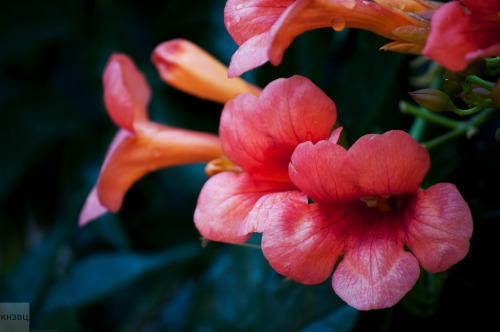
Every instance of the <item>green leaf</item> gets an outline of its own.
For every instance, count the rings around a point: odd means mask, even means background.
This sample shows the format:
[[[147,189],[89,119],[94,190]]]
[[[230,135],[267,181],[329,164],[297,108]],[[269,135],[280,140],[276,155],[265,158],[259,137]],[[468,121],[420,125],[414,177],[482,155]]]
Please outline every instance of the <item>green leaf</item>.
[[[320,324],[330,324],[336,312],[348,306],[333,292],[330,280],[318,285],[309,286],[298,283],[277,274],[267,263],[260,250],[241,247],[230,247],[225,249],[216,259],[199,285],[197,296],[194,301],[199,304],[194,314],[195,330],[211,329],[219,331],[293,331],[301,328],[312,329],[316,325],[310,325],[316,322]],[[352,326],[357,318],[357,314],[343,315],[339,314],[339,326]]]
[[[96,254],[78,262],[64,279],[51,290],[42,312],[48,314],[59,308],[76,308],[86,305],[103,298],[133,283],[141,278],[165,268],[191,260],[199,255],[201,251],[198,244],[188,244],[186,245],[178,246],[158,254],[148,255],[129,252],[123,253],[106,253]]]
[[[359,312],[355,309],[347,305],[344,305],[334,310],[323,319],[319,319],[304,328],[299,331],[302,332],[321,332],[326,331],[345,332],[350,331],[356,321],[358,317]]]
[[[41,243],[29,249],[18,262],[14,269],[7,279],[7,286],[11,296],[8,300],[14,302],[30,302],[35,308],[45,287],[53,276],[53,271],[52,267],[54,264],[55,256],[64,238],[67,234],[65,225],[58,224]]]
[[[53,313],[46,316],[41,323],[41,327],[43,330],[68,331],[78,331],[79,324],[78,323],[78,317],[75,309],[63,308],[51,312]],[[39,327],[34,323],[37,328]]]
[[[97,222],[90,223],[88,227],[95,231],[96,235],[111,246],[120,250],[128,249],[130,245],[129,241],[124,231],[122,225],[118,221],[115,214],[108,213]]]

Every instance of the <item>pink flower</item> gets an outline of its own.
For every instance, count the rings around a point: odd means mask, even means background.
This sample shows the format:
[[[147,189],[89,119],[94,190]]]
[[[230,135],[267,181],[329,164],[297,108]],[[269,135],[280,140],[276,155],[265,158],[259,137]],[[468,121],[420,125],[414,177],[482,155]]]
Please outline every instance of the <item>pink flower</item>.
[[[451,70],[458,71],[465,69],[471,60],[482,57],[482,58],[500,56],[500,0],[462,0],[461,2],[466,8],[455,1],[446,4],[436,11],[431,21],[431,28],[427,42],[423,50],[423,54]]]
[[[308,142],[299,145],[293,154],[289,168],[290,177],[294,184],[308,195],[315,203],[309,204],[303,200],[288,199],[276,204],[270,214],[262,240],[263,252],[273,268],[282,274],[305,284],[315,284],[326,280],[338,263],[331,282],[335,292],[350,305],[361,310],[384,308],[394,305],[412,288],[419,275],[419,264],[426,270],[433,273],[445,270],[463,258],[468,251],[472,228],[472,220],[469,208],[454,185],[446,183],[437,184],[426,190],[419,190],[420,185],[430,166],[429,153],[405,132],[392,131],[381,135],[367,135],[361,138],[347,151],[341,146],[328,141],[322,141],[315,144]]]
[[[395,41],[382,48],[389,50],[405,53],[420,54],[427,36],[430,15],[441,3],[432,1],[412,0],[378,0],[374,2],[358,0],[339,0],[333,1],[305,0],[228,0],[225,9],[225,24],[228,31],[236,42],[240,46],[237,52],[233,55],[229,69],[229,77],[237,76],[268,61],[277,66],[281,61],[285,50],[291,43],[295,37],[306,31],[321,28],[332,27],[336,30],[341,30],[345,27],[359,28],[371,31]]]
[[[293,198],[307,202],[307,198],[291,181],[288,174],[288,163],[293,152],[300,143],[308,141],[317,142],[328,138],[336,119],[336,108],[334,102],[310,81],[303,77],[295,76],[288,79],[279,79],[269,84],[258,98],[250,94],[243,94],[227,103],[222,112],[219,132],[224,153],[234,165],[233,172],[225,171],[217,174],[208,180],[200,194],[194,217],[195,224],[202,235],[207,239],[233,243],[244,243],[254,231],[262,232],[266,227],[265,222],[271,206],[286,198]],[[335,132],[330,139],[336,142],[339,135]]]
[[[111,118],[120,128],[109,148],[96,185],[89,195],[80,216],[79,224],[83,225],[108,211],[117,212],[120,208],[125,194],[135,181],[151,171],[170,166],[198,162],[206,162],[222,156],[222,152],[219,140],[215,135],[175,128],[150,121],[147,115],[147,107],[152,93],[143,75],[128,56],[121,54],[113,54],[110,58],[103,75],[104,93],[104,101],[108,112]]]

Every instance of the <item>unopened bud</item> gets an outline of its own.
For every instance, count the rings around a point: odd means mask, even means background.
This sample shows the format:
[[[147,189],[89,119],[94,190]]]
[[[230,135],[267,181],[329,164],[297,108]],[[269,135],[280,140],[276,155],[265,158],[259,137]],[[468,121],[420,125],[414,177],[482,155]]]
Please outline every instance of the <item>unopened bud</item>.
[[[427,37],[429,33],[429,29],[428,28],[415,25],[408,25],[406,26],[400,26],[390,31],[390,34],[395,37],[399,40],[403,40],[410,43],[421,44],[425,44]]]
[[[491,91],[485,88],[477,86],[478,85],[472,84],[471,86],[471,90],[475,96],[477,96],[481,98],[482,99],[486,99],[491,97]],[[458,97],[463,98],[461,99],[467,98],[468,94],[464,91],[461,92],[461,93],[457,95]]]
[[[424,44],[421,44],[409,42],[403,42],[395,41],[397,42],[392,42],[385,45],[380,48],[380,50],[389,51],[406,54],[410,54],[419,55],[423,52],[422,51]]]
[[[500,109],[500,78],[499,81],[493,88],[491,92],[491,97],[492,101],[495,106],[495,107]]]
[[[195,44],[183,39],[175,39],[161,44],[156,47],[152,56],[152,61],[157,68],[162,79],[167,83],[183,91],[204,99],[222,103],[226,102],[242,93],[248,92],[257,95],[261,92],[260,88],[252,85],[240,78],[228,78],[227,67],[221,63],[208,53]]]
[[[428,110],[434,112],[454,111],[456,108],[448,95],[442,91],[433,89],[423,89],[409,93],[416,103]]]

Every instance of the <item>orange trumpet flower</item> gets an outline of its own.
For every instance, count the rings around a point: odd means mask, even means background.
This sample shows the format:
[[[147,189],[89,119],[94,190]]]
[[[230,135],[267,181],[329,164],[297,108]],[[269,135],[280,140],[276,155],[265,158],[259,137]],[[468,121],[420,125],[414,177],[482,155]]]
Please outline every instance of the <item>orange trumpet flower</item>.
[[[116,212],[120,209],[126,192],[136,181],[149,172],[162,168],[189,163],[208,162],[223,156],[219,139],[216,135],[171,127],[150,121],[147,114],[147,108],[151,95],[151,90],[144,76],[126,54],[113,54],[110,58],[103,74],[104,100],[107,111],[113,121],[121,128],[115,136],[108,151],[96,185],[90,193],[80,215],[79,224],[83,225],[109,211]],[[152,57],[163,79],[173,85],[200,97],[223,103],[243,92],[259,93],[259,89],[238,78],[231,80],[227,77],[227,68],[195,45],[185,40],[176,40],[159,45]]]
[[[232,58],[229,70],[230,77],[237,76],[268,61],[277,66],[281,61],[285,50],[297,36],[304,32],[315,29],[329,27],[339,31],[346,27],[363,29],[371,31],[394,41],[386,45],[381,49],[405,53],[420,54],[428,34],[430,18],[432,14],[442,3],[422,0],[377,0],[373,1],[353,0],[252,0],[248,1],[236,0],[228,0],[225,9],[225,22],[227,30],[240,47]]]

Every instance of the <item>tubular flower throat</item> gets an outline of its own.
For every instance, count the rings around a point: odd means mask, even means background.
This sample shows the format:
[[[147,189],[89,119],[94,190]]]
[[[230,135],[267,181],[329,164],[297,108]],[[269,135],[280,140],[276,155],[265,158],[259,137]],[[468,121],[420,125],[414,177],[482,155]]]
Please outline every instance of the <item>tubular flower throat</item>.
[[[378,0],[372,1],[352,0],[230,0],[226,3],[225,12],[225,25],[231,36],[240,47],[232,58],[229,70],[230,77],[238,76],[245,72],[269,61],[274,65],[281,63],[284,51],[290,45],[294,38],[304,32],[320,28],[331,27],[338,31],[346,27],[363,29],[371,31],[392,40],[394,40],[381,48],[402,53],[420,54],[426,40],[429,31],[430,19],[433,13],[442,3],[434,1],[416,0]]]
[[[307,142],[299,145],[292,156],[289,171],[292,182],[312,199],[314,203],[291,199],[284,200],[274,206],[262,239],[263,252],[273,268],[283,275],[306,284],[321,283],[329,277],[336,266],[332,280],[332,285],[336,293],[351,306],[361,310],[386,308],[395,304],[412,288],[419,276],[419,265],[431,273],[444,271],[467,255],[472,229],[472,218],[468,207],[455,186],[448,183],[439,183],[426,190],[419,190],[420,184],[430,166],[428,151],[403,131],[391,131],[381,135],[366,135],[359,139],[348,151],[339,145],[326,141],[315,143]]]
[[[147,114],[147,109],[151,95],[151,90],[144,76],[126,54],[113,54],[108,61],[103,76],[105,106],[113,122],[121,128],[114,138],[108,150],[96,185],[90,193],[80,215],[79,224],[83,225],[108,211],[117,212],[121,207],[124,196],[133,183],[148,173],[162,168],[190,163],[207,162],[223,157],[219,138],[215,135],[171,127],[150,121]],[[240,79],[228,79],[226,67],[195,45],[185,40],[178,39],[158,45],[153,54],[153,60],[161,76],[167,83],[200,97],[223,103],[241,93],[248,92],[259,94],[260,90]]]

